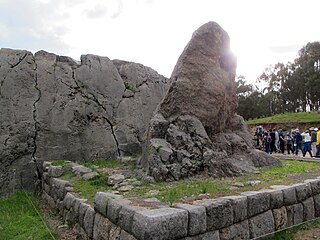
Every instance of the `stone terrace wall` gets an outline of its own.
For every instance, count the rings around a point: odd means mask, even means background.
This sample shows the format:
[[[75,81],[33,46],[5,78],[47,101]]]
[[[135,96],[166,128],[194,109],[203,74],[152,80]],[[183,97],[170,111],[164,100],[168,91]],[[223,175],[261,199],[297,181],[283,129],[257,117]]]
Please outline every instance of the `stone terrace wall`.
[[[47,170],[43,175],[43,197],[51,207],[62,216],[65,222],[76,229],[80,239],[105,239],[140,240],[161,239],[200,240],[251,239],[263,236],[315,218],[320,216],[320,179],[307,180],[303,183],[287,186],[273,186],[269,189],[258,191],[244,192],[239,196],[230,196],[214,199],[197,200],[190,204],[175,204],[172,208],[164,206],[153,209],[137,206],[131,201],[115,194],[99,192],[95,195],[94,207],[87,203],[85,199],[78,198],[69,182],[54,177],[59,174],[59,167],[55,167],[45,162],[43,168]]]

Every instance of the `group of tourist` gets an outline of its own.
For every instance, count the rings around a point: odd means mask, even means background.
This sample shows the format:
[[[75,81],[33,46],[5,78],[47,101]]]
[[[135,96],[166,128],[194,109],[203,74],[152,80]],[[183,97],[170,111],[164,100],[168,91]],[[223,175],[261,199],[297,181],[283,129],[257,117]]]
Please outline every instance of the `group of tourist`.
[[[311,157],[320,157],[320,129],[312,127],[308,129],[301,133],[298,128],[294,129],[293,127],[290,131],[284,131],[281,129],[278,130],[274,129],[270,129],[269,131],[265,131],[262,126],[257,126],[255,134],[257,141],[257,146],[261,146],[264,147],[265,151],[270,154],[275,153],[280,153],[284,154],[286,150],[288,154],[294,154],[298,156],[300,150],[301,152],[301,156],[305,157],[308,152]]]

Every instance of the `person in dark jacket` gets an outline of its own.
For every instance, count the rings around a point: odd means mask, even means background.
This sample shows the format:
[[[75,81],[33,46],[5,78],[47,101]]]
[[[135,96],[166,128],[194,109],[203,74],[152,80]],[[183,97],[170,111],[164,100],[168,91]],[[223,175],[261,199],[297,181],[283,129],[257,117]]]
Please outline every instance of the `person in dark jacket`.
[[[295,132],[296,133],[295,136],[295,153],[297,156],[299,152],[299,148],[303,154],[303,147],[302,136],[299,131],[299,129],[296,129]]]

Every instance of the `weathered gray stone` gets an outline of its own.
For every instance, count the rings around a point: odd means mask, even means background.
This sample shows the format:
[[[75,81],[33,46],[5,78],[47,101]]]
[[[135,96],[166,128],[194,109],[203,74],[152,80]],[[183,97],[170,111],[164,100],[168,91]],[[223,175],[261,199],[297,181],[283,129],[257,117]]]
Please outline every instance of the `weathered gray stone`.
[[[102,192],[97,192],[94,198],[94,209],[99,213],[106,217],[107,215],[107,207],[109,199],[119,199],[123,196],[110,193]]]
[[[244,192],[243,195],[247,196],[248,210],[248,217],[251,217],[258,214],[266,211],[270,209],[270,193],[268,192]]]
[[[219,233],[219,231],[213,231],[209,232],[206,232],[206,233],[191,237],[187,237],[182,239],[183,240],[220,240]]]
[[[288,218],[288,222],[287,226],[289,227],[294,225],[299,224],[303,222],[303,206],[300,202],[299,204],[295,204],[290,206],[286,206],[287,214]]]
[[[130,233],[132,233],[133,218],[134,218],[135,213],[146,210],[145,208],[137,206],[134,206],[123,204],[119,212],[118,220],[118,224],[121,228]]]
[[[283,205],[283,194],[282,190],[272,190],[268,193],[270,193],[270,209],[277,209],[282,207]]]
[[[250,234],[249,233],[249,227],[248,220],[247,220],[240,222],[230,226],[230,227],[225,228],[220,230],[220,240],[228,240],[245,239],[249,239]]]
[[[73,228],[73,229],[76,234],[76,239],[87,240],[89,240],[90,239],[87,234],[85,230],[83,228],[79,223],[76,223],[74,227]]]
[[[64,206],[67,210],[71,210],[69,209],[74,205],[76,197],[71,193],[68,192],[65,197],[63,201],[64,205]]]
[[[108,185],[113,186],[122,182],[125,180],[125,176],[121,174],[114,174],[110,176],[109,176],[107,181]]]
[[[247,219],[247,197],[245,196],[227,196],[226,199],[229,199],[232,206],[233,212],[233,222],[235,223],[240,222],[246,219]]]
[[[288,221],[288,217],[286,208],[284,206],[282,207],[277,209],[273,209],[272,211],[273,213],[275,226],[275,230],[283,229],[287,227]]]
[[[273,215],[271,210],[268,211],[253,217],[249,219],[249,224],[250,238],[256,238],[273,232],[275,228]]]
[[[92,172],[93,171],[89,168],[85,167],[81,165],[77,165],[72,167],[72,171],[75,175],[80,176],[84,174]]]
[[[320,217],[320,194],[315,195],[313,197],[314,201],[315,213],[315,217]]]
[[[114,227],[115,225],[106,218],[98,213],[97,212],[94,219],[94,223],[93,238],[95,240],[109,240],[109,232],[112,226]]]
[[[212,231],[216,230],[230,226],[233,222],[233,209],[230,200],[221,198],[222,199],[208,199],[196,201],[192,204],[196,205],[203,206],[206,208],[207,226],[207,231]]]
[[[295,188],[293,187],[287,187],[282,189],[283,195],[283,203],[285,206],[288,205],[292,205],[296,203],[297,203],[296,192]]]
[[[156,240],[175,239],[186,237],[188,232],[188,212],[184,210],[180,209],[168,208],[162,208],[160,209],[148,210],[137,212],[134,216],[132,228],[132,232],[135,237],[142,240],[152,239]]]
[[[119,214],[123,206],[128,205],[132,202],[126,199],[110,199],[108,200],[107,209],[107,218],[112,222],[115,224],[118,224],[119,218]]]
[[[90,172],[85,174],[81,177],[85,180],[90,180],[95,178],[99,176],[100,175],[96,172]]]
[[[302,183],[298,184],[295,184],[294,186],[296,190],[297,201],[300,202],[302,202],[307,199],[312,195],[312,191],[311,187],[309,183]]]
[[[93,237],[94,222],[95,212],[93,208],[92,207],[88,207],[88,209],[86,210],[83,222],[83,227],[87,234],[90,239]]]
[[[192,236],[200,234],[205,232],[207,227],[206,220],[206,210],[204,206],[198,206],[186,204],[175,204],[174,207],[182,209],[188,211],[188,220],[189,218],[188,225],[188,235]]]
[[[307,179],[309,180],[305,180],[305,182],[310,184],[312,192],[313,196],[314,195],[320,194],[320,179]]]
[[[34,139],[36,130],[33,112],[37,98],[39,93],[35,87],[36,83],[36,65],[32,53],[27,51],[6,49],[2,48],[0,51],[0,117],[0,160],[1,164],[0,171],[0,196],[11,194],[16,191],[25,190],[33,192],[36,188],[35,184],[37,180],[36,171],[37,166],[32,160],[32,156],[35,149]]]
[[[315,210],[314,201],[312,197],[309,198],[302,202],[303,208],[303,220],[306,221],[311,220],[315,218]]]
[[[87,209],[91,207],[89,204],[82,202],[80,202],[79,207],[79,223],[82,228],[84,225],[84,219]]]
[[[42,197],[49,205],[51,209],[55,210],[56,206],[56,204],[53,198],[46,193],[47,192],[42,192]]]
[[[123,230],[121,230],[119,239],[124,240],[137,240],[134,236],[130,234]]]
[[[53,197],[55,200],[60,199],[58,200],[63,200],[67,192],[65,188],[69,186],[72,186],[70,182],[68,181],[57,178],[52,178],[51,181],[52,190],[51,192],[53,195]]]
[[[48,174],[52,177],[56,178],[62,176],[62,175],[64,171],[62,167],[63,166],[54,166],[50,165],[48,170]]]

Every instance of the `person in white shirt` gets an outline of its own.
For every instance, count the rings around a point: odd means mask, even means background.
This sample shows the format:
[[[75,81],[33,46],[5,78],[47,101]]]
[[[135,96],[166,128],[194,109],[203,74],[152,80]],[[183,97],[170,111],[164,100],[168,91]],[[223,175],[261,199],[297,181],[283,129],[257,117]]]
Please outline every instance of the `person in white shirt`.
[[[310,156],[311,157],[312,157],[312,153],[311,140],[311,136],[309,132],[309,130],[306,130],[305,132],[301,134],[304,138],[303,154],[303,156],[304,158],[307,152],[308,152]]]

